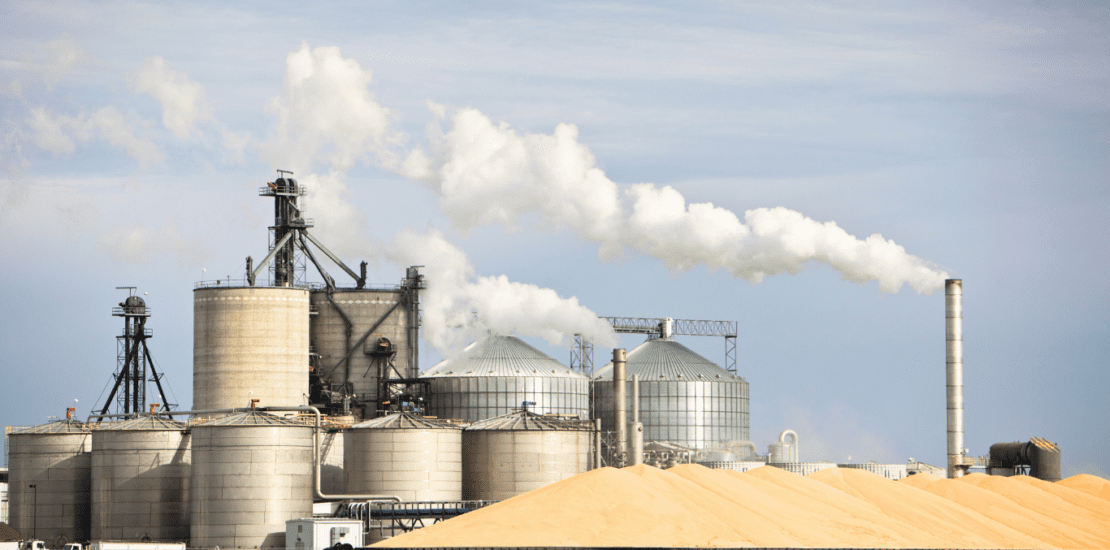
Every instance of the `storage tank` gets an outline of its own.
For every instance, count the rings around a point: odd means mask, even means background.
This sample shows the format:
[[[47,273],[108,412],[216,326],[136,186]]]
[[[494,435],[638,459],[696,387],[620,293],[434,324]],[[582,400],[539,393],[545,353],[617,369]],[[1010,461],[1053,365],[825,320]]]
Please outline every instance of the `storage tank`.
[[[251,411],[209,420],[195,425],[192,430],[191,527],[190,548],[285,548],[286,520],[311,517],[313,510],[313,427],[292,419],[258,411]]]
[[[355,405],[372,404],[377,400],[379,376],[390,362],[395,369],[391,378],[414,378],[418,376],[411,362],[412,356],[409,344],[409,309],[404,302],[404,292],[399,289],[340,289],[314,290],[309,297],[315,314],[310,323],[310,339],[318,359],[317,364],[321,375],[330,386],[330,390],[352,395]],[[388,357],[374,352],[374,348],[382,336],[388,340],[395,354]],[[372,334],[347,357],[347,351],[372,329]],[[351,384],[344,393],[343,385]]]
[[[189,539],[189,518],[190,438],[183,423],[158,417],[146,417],[94,427],[92,435],[92,524],[91,531],[93,540],[140,541],[183,541]]]
[[[695,449],[707,449],[749,439],[748,383],[670,338],[652,338],[626,354],[626,375],[629,380],[635,375],[639,376],[639,393],[640,419],[644,428],[644,441],[663,441]],[[593,418],[601,418],[603,431],[614,431],[613,364],[609,363],[595,374],[593,382]],[[628,395],[632,393],[632,382],[628,381]],[[630,400],[628,418],[632,418]]]
[[[424,501],[457,501],[462,499],[462,426],[405,412],[399,412],[357,424],[348,431],[344,458],[347,494],[380,494],[395,495],[405,502]]]
[[[343,494],[345,482],[344,461],[344,450],[346,438],[345,430],[333,428],[325,430],[321,435],[320,449],[321,459],[321,491],[326,494]]]
[[[194,289],[194,410],[223,409],[249,406],[251,399],[258,399],[261,406],[302,406],[309,391],[309,298],[307,289],[283,287],[232,287],[206,286]]]
[[[589,412],[589,381],[585,376],[572,370],[516,337],[491,334],[469,345],[459,354],[436,365],[423,374],[422,378],[430,382],[430,396],[426,414],[441,418],[458,419],[472,422],[508,414],[529,402],[528,409],[534,413],[567,415],[587,419]]]
[[[88,541],[90,534],[91,433],[88,425],[74,419],[65,419],[8,433],[9,455],[9,525],[28,538],[34,536],[52,548],[58,548],[67,543]]]
[[[463,500],[504,500],[587,471],[594,429],[589,421],[569,420],[540,415],[527,411],[519,411],[478,422],[463,430]]]

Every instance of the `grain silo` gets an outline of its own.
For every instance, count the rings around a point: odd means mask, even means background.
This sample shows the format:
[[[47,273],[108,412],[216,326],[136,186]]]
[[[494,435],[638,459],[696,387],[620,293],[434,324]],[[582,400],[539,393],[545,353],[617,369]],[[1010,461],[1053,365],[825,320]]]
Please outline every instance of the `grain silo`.
[[[589,411],[589,383],[588,379],[516,337],[491,334],[469,345],[457,355],[441,362],[424,373],[421,378],[429,381],[431,394],[426,414],[443,418],[477,421],[507,414],[522,407],[524,402],[529,402],[527,408],[534,413],[567,415],[587,419]]]
[[[54,549],[70,542],[82,542],[90,539],[91,432],[88,425],[71,418],[52,422],[9,433],[9,525],[27,537],[35,537]]]
[[[748,383],[741,377],[732,374],[670,338],[652,338],[626,354],[627,394],[632,394],[632,376],[639,375],[639,418],[643,425],[645,442],[664,441],[694,449],[707,449],[749,440]],[[615,431],[614,420],[613,364],[609,363],[595,374],[592,384],[594,418],[601,418],[603,431]],[[627,399],[627,418],[631,418],[631,399]]]
[[[313,510],[313,426],[268,413],[250,411],[214,419],[194,425],[192,432],[192,473],[190,487],[191,513],[190,546],[201,548],[285,548],[286,520],[311,517]]]
[[[316,371],[322,379],[326,395],[321,396],[321,401],[340,403],[343,397],[350,397],[349,407],[361,409],[369,404],[372,411],[379,393],[379,381],[382,377],[410,379],[416,378],[415,357],[410,345],[410,309],[407,305],[409,294],[403,285],[394,289],[366,289],[342,288],[315,290],[311,292],[310,301],[315,312],[310,323],[310,333]]]
[[[472,424],[463,431],[463,500],[504,500],[587,471],[594,429],[589,421],[570,420],[536,414],[528,411],[518,411]]]
[[[229,287],[206,283],[194,291],[194,410],[224,409],[248,406],[256,398],[261,406],[296,406],[305,404],[309,390],[309,291],[303,288],[283,287]]]
[[[357,424],[348,430],[345,454],[346,494],[382,494],[395,495],[405,502],[428,501],[457,501],[462,499],[462,426],[405,412],[400,412]]]
[[[151,416],[120,422],[116,422],[94,429],[92,436],[92,512],[91,535],[94,540],[142,541],[183,541],[189,539],[189,517],[190,439],[184,423]]]

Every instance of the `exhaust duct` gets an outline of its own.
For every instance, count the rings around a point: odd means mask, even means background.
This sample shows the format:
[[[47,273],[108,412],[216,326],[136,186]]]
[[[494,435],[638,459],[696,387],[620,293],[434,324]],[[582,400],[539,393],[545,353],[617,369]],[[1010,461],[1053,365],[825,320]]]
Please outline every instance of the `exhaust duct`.
[[[946,379],[947,401],[947,432],[948,478],[960,478],[967,472],[968,466],[965,460],[964,429],[962,308],[962,279],[947,279],[945,283],[946,329]]]

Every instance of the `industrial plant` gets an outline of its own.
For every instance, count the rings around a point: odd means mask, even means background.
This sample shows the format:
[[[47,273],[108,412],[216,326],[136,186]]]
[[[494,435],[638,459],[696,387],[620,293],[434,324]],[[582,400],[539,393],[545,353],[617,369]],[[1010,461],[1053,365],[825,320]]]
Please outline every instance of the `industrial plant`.
[[[988,456],[976,457],[963,447],[962,280],[946,281],[948,463],[942,468],[914,462],[906,464],[802,462],[800,434],[788,428],[765,451],[750,440],[749,383],[736,371],[736,322],[658,318],[605,317],[617,333],[644,334],[645,341],[632,350],[615,349],[608,363],[594,371],[593,344],[579,336],[568,366],[510,334],[485,334],[453,356],[420,372],[422,266],[410,266],[396,286],[372,288],[366,284],[366,262],[353,270],[311,233],[313,222],[301,208],[305,188],[281,170],[278,178],[258,190],[275,205],[267,252],[259,262],[247,256],[243,280],[198,281],[194,289],[193,410],[176,409],[166,398],[149,347],[151,309],[141,296],[130,294],[112,313],[124,320],[112,392],[96,413],[82,421],[71,408],[65,418],[38,426],[9,429],[8,524],[26,539],[42,540],[49,549],[88,541],[184,542],[191,548],[285,548],[303,550],[366,545],[606,466],[701,464],[709,468],[742,471],[770,465],[804,476],[831,467],[863,469],[893,480],[922,472],[958,477],[975,468],[997,475],[1028,474],[1051,482],[1061,479],[1060,448],[1043,439],[993,445]],[[721,366],[680,343],[675,336],[724,338],[726,358]],[[158,393],[147,395],[147,382],[154,382]],[[323,283],[308,282],[313,270]]]

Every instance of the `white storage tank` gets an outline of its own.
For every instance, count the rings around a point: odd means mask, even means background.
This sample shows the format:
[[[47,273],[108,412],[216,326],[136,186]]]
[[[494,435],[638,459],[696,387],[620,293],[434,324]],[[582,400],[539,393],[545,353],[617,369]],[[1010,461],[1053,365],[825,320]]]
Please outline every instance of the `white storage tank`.
[[[749,407],[748,383],[670,338],[652,338],[626,354],[627,395],[632,396],[632,377],[639,375],[639,402],[644,442],[664,442],[699,450],[711,449],[749,440]],[[593,418],[601,418],[603,431],[615,431],[614,414],[613,366],[611,362],[595,373],[592,383],[593,397]],[[632,419],[630,396],[627,400],[627,418]]]
[[[590,422],[540,415],[527,411],[519,411],[475,423],[463,430],[463,500],[504,500],[587,471],[591,452],[591,441],[595,430]]]
[[[258,411],[225,416],[197,424],[192,428],[191,525],[190,548],[285,548],[286,520],[311,517],[313,510],[313,426],[292,419]]]
[[[589,383],[588,379],[516,337],[491,334],[465,347],[458,355],[441,362],[422,374],[422,378],[430,382],[430,396],[426,414],[440,418],[463,420],[473,422],[510,413],[527,402],[530,410],[537,413],[567,415],[587,420],[589,412]]]
[[[67,543],[88,541],[90,536],[91,432],[88,425],[74,419],[65,419],[9,433],[9,525],[27,537],[33,534],[52,548],[58,548]]]
[[[189,518],[190,438],[183,423],[158,417],[147,417],[108,424],[103,427],[96,426],[92,434],[92,540],[142,541],[183,541],[189,539]]]
[[[400,412],[364,422],[351,427],[347,434],[348,443],[345,447],[346,494],[378,494],[395,495],[405,502],[432,501],[457,501],[462,499],[462,426],[405,412]]]
[[[252,399],[257,399],[260,406],[303,406],[309,388],[309,293],[307,289],[284,287],[235,287],[207,286],[194,289],[194,355],[193,410],[203,410],[248,407]]]

